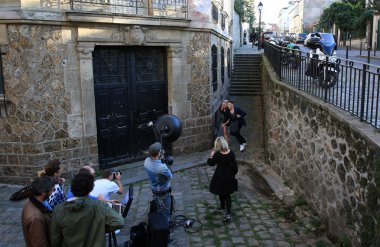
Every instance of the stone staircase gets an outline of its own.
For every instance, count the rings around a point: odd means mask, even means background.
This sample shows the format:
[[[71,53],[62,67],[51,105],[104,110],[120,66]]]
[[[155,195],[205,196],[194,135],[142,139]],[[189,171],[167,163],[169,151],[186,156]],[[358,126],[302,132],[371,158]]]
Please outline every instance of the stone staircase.
[[[231,80],[230,93],[231,96],[260,96],[262,92],[261,77],[261,70],[262,54],[234,54],[234,65],[233,72]]]

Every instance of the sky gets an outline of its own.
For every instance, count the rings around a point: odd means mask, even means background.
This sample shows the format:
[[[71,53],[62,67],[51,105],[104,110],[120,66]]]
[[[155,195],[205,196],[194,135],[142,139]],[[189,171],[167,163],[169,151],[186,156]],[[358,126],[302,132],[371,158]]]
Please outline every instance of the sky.
[[[263,5],[262,16],[263,21],[266,23],[277,23],[277,20],[280,9],[289,5],[289,3],[288,5],[289,0],[256,0],[255,1],[257,22],[259,17],[259,12],[257,8],[258,3],[261,1]]]

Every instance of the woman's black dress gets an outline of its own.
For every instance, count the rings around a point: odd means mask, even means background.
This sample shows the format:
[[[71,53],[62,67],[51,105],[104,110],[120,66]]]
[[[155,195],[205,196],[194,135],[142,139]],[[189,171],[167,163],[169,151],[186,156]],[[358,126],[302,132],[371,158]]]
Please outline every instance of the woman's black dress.
[[[231,149],[230,152],[226,154],[223,154],[217,151],[212,157],[207,160],[208,165],[212,166],[217,165],[213,176],[211,180],[210,187],[210,192],[217,195],[226,195],[231,194],[238,189],[237,186],[237,181],[235,177],[238,171],[237,165],[234,152]]]

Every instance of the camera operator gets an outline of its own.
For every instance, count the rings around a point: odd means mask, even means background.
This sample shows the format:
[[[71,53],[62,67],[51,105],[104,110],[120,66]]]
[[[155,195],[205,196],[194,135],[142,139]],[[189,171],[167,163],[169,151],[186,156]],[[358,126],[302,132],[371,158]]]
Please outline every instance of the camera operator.
[[[94,182],[94,187],[90,194],[90,196],[97,198],[101,195],[103,195],[105,200],[110,200],[110,195],[114,193],[122,194],[123,192],[123,187],[120,180],[121,178],[121,172],[115,172],[114,173],[112,169],[102,170],[102,179],[99,179]]]
[[[166,217],[167,223],[169,223],[170,219],[170,208],[171,202],[170,191],[170,181],[172,177],[171,171],[166,164],[161,161],[160,153],[162,149],[161,143],[157,142],[150,146],[148,151],[149,155],[145,160],[144,164],[144,168],[149,176],[151,183],[151,188],[155,199],[157,203],[157,211],[162,214]]]

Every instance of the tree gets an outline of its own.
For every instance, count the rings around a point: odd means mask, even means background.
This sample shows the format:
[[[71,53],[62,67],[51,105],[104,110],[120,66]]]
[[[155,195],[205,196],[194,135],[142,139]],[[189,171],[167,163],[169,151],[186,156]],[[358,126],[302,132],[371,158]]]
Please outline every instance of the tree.
[[[361,0],[357,1],[351,0],[351,1],[347,0],[342,2],[335,2],[325,9],[322,14],[320,18],[320,26],[329,30],[334,23],[342,32],[346,33],[350,33],[357,28],[364,24],[359,21],[361,16],[365,9],[364,8]],[[345,39],[344,44],[345,46]]]
[[[366,2],[366,0],[342,0],[342,2],[347,3],[354,4],[352,5],[360,4],[364,9]]]
[[[248,22],[250,27],[252,27],[255,19],[254,10],[254,0],[236,0],[234,6],[236,11],[240,16],[242,22]]]

